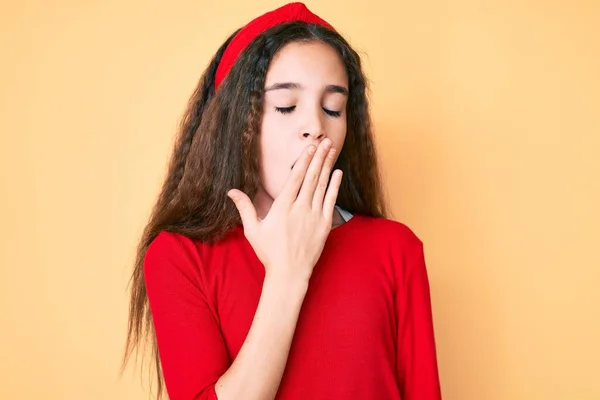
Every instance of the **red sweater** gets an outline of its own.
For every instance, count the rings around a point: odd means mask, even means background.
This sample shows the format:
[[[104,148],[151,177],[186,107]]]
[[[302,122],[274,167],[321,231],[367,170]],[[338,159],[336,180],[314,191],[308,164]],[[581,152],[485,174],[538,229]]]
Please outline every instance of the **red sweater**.
[[[298,320],[287,363],[277,396],[277,400],[441,400],[428,280],[421,241],[405,225],[388,220],[355,215],[351,220],[331,231],[320,259],[314,269]],[[211,246],[193,241],[180,235],[163,232],[150,245],[145,260],[144,273],[166,387],[171,400],[216,400],[215,383],[235,359],[248,333],[259,301],[265,270],[239,227],[219,243]]]

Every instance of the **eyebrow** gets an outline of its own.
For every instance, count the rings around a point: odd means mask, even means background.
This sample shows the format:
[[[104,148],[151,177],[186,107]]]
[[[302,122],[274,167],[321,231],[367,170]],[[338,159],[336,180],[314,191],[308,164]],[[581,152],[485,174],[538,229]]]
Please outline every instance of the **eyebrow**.
[[[270,86],[265,88],[265,92],[284,89],[293,90],[301,90],[304,88],[299,83],[291,82],[285,82],[283,83],[276,83]],[[329,85],[324,89],[329,93],[339,93],[348,96],[348,90],[346,87],[338,85]]]

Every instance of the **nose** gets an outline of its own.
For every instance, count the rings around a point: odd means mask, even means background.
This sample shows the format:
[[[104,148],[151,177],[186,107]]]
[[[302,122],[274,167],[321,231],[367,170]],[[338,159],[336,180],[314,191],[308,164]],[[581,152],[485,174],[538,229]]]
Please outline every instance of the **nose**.
[[[316,112],[311,112],[310,114],[305,116],[306,122],[301,130],[303,138],[308,139],[320,141],[327,137],[323,116],[320,109]]]
[[[317,140],[319,141],[323,140],[326,136],[325,132],[318,135],[317,135],[306,132],[302,134],[304,138],[312,138],[313,140]]]

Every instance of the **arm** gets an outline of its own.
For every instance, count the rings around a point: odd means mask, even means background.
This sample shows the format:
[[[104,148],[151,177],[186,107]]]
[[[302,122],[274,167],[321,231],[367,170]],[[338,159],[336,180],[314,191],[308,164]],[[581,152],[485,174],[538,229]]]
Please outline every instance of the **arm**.
[[[301,306],[307,289],[306,285],[290,285],[286,286],[274,279],[266,278],[254,319],[245,342],[233,364],[223,376],[218,380],[216,391],[220,400],[247,399],[274,399],[276,395],[285,367]]]
[[[306,284],[289,284],[273,277],[265,278],[263,289],[254,320],[246,340],[233,364],[229,360],[226,348],[213,312],[210,307],[203,289],[196,260],[189,257],[190,251],[174,234],[162,233],[152,244],[146,256],[144,269],[146,285],[167,392],[172,400],[274,399],[283,373],[300,308],[307,288]]]
[[[398,326],[398,363],[397,368],[398,378],[402,399],[407,400],[441,400],[441,394],[438,371],[429,284],[424,257],[422,242],[415,238],[410,241],[411,245],[406,255],[405,273],[402,280],[398,284],[396,303]]]
[[[194,250],[186,249],[174,234],[164,233],[155,239],[146,254],[144,270],[148,297],[153,319],[166,388],[172,400],[239,400],[272,400],[276,395],[285,366],[297,321],[313,268],[319,258],[331,228],[334,208],[342,177],[341,171],[336,171],[330,176],[336,157],[331,141],[327,139],[320,143],[319,148],[309,145],[293,167],[282,191],[272,204],[265,219],[260,219],[249,196],[234,188],[227,193],[235,203],[243,223],[245,236],[265,268],[265,277],[258,307],[245,342],[230,367],[226,349],[215,316],[206,298],[198,259],[193,259]]]

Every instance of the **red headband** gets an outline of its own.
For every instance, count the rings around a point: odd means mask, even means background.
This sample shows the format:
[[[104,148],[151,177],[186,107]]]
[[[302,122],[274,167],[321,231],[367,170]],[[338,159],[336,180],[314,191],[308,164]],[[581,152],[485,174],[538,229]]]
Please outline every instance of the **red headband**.
[[[279,8],[266,13],[253,20],[241,29],[228,45],[222,57],[216,72],[215,79],[215,89],[217,89],[242,52],[255,38],[265,31],[277,25],[290,22],[299,21],[314,24],[322,25],[330,29],[334,29],[331,25],[313,13],[302,3],[298,2],[294,2],[285,5]]]

